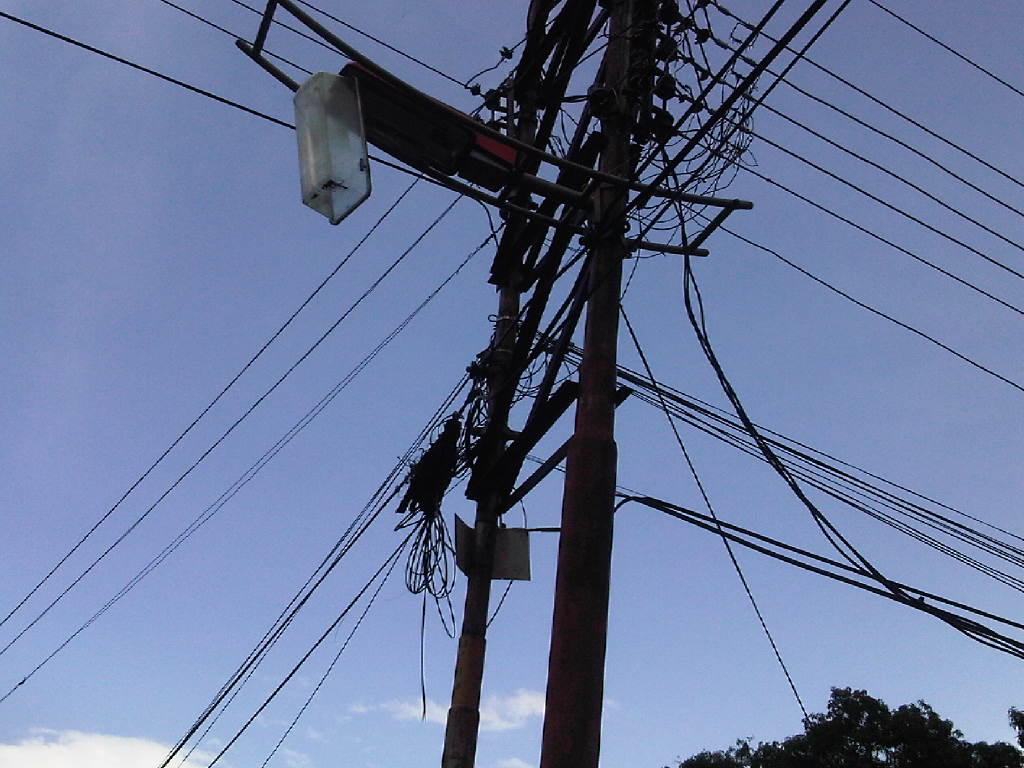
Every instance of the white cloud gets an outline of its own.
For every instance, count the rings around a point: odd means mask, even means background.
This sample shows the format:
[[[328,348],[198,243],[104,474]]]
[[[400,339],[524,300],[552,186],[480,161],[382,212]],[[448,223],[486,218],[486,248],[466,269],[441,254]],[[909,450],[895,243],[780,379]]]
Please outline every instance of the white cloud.
[[[11,744],[0,744],[0,768],[136,768],[143,766],[158,765],[167,757],[169,746],[145,739],[72,731],[58,731],[37,729],[30,738]],[[190,760],[184,764],[184,768],[201,768],[211,757],[195,753],[195,760]]]
[[[495,764],[495,768],[535,768],[535,766],[518,758],[512,757],[510,758],[500,759]]]
[[[480,725],[482,730],[497,731],[516,729],[524,726],[529,719],[544,716],[545,696],[543,692],[519,688],[513,695],[504,697],[488,696],[481,703],[481,720]]]
[[[540,717],[544,714],[544,694],[539,691],[521,689],[507,696],[490,695],[482,701],[480,709],[480,727],[482,731],[504,731],[524,727],[531,718]],[[397,720],[424,720],[431,723],[442,724],[446,723],[447,707],[428,698],[425,718],[421,700],[394,700],[377,705],[355,704],[349,708],[350,713],[361,714],[377,711],[388,713]]]
[[[311,764],[311,760],[309,756],[301,752],[283,747],[280,752],[287,768],[308,768]]]

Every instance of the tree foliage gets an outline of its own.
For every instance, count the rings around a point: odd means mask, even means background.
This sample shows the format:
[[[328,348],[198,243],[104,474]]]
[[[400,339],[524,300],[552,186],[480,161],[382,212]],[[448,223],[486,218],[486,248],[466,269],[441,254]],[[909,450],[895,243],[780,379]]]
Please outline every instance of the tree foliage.
[[[719,751],[705,751],[678,763],[678,768],[1024,768],[1021,751],[1007,743],[967,742],[949,720],[942,719],[929,705],[922,701],[893,709],[862,691],[845,688],[833,688],[826,713],[810,715],[804,722],[804,732],[781,741],[751,745],[750,739],[738,741],[734,747]],[[1009,714],[1010,724],[1017,732],[1019,746],[1024,747],[1024,712],[1011,707]]]

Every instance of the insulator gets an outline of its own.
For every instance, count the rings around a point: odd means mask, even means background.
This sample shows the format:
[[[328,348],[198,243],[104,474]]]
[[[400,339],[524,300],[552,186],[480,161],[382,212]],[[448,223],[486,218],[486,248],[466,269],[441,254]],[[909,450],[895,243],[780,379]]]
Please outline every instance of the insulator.
[[[655,49],[655,57],[659,60],[667,62],[673,61],[678,56],[678,45],[672,37],[662,34],[659,39]]]
[[[664,0],[659,9],[659,20],[663,23],[669,25],[680,22],[683,18],[682,14],[680,13],[677,0]]]
[[[673,116],[666,110],[656,107],[652,109],[651,118],[651,128],[654,135],[657,140],[664,143],[670,140],[675,135],[675,122]]]
[[[657,80],[654,89],[654,94],[663,100],[667,100],[674,97],[677,91],[676,80],[672,75],[665,73],[660,76]]]
[[[484,104],[488,109],[498,111],[501,106],[501,98],[502,94],[497,90],[489,90],[484,96]]]
[[[650,141],[651,135],[651,121],[649,117],[641,115],[635,124],[631,132],[633,140],[639,145],[645,145]]]
[[[605,116],[611,112],[614,106],[615,95],[611,89],[599,86],[591,86],[588,90],[587,97],[588,103],[594,116],[599,118]]]

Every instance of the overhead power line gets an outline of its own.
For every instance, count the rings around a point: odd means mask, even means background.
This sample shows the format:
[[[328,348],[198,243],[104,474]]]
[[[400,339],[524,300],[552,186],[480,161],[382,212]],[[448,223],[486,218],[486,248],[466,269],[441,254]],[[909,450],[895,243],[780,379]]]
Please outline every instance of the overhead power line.
[[[927,134],[975,161],[1007,180],[1023,188],[1023,182],[990,162],[897,109],[871,93],[791,47],[787,49],[817,70],[848,87],[865,98],[921,130]],[[733,19],[746,28],[752,28],[751,24],[726,8],[717,0],[711,0],[716,8],[725,15]],[[775,38],[767,33],[763,33],[767,40],[775,41]]]
[[[381,514],[401,488],[400,478],[408,463],[430,433],[446,414],[447,410],[468,382],[468,376],[463,376],[459,383],[453,388],[406,451],[395,464],[335,544],[295,594],[243,661],[172,749],[162,765],[166,766],[207,723],[205,727],[186,756],[199,744],[241,689],[248,681],[294,619],[361,537]]]
[[[399,196],[298,307],[191,422],[130,486],[119,498],[56,563],[39,582],[31,588],[0,622],[1,627],[26,603],[123,503],[128,497],[163,461],[171,452],[195,427],[312,301],[390,215],[415,186],[418,180],[414,180]]]
[[[239,35],[207,18],[188,9],[170,0],[157,0],[160,2],[230,37],[237,40]],[[291,66],[307,74],[312,75],[312,71],[284,57],[270,51],[264,48],[263,53],[268,56]]]
[[[1019,315],[1024,316],[1024,310],[938,265],[933,262],[879,234],[843,215],[748,166],[741,166],[743,170],[784,191],[832,217],[841,221],[871,237],[908,256],[931,269],[980,294]]]
[[[932,336],[856,298],[800,266],[777,251],[752,240],[722,225],[721,230],[738,239],[775,257],[792,268],[831,291],[860,307],[922,338],[964,362],[1024,393],[1024,386],[980,363]]]
[[[1020,251],[1024,251],[1024,246],[1009,238],[953,205],[948,203],[912,181],[881,164],[845,146],[840,142],[830,138],[800,121],[768,105],[762,105],[762,108],[830,145],[834,148],[864,163],[909,187],[937,204],[948,212],[974,225]],[[1018,276],[1022,276],[1017,272],[981,254],[986,259]],[[803,157],[784,149],[779,148],[804,162],[808,162]],[[887,207],[893,207],[883,201],[878,201]],[[901,210],[896,210],[903,215],[908,215]],[[931,229],[931,225],[921,224]],[[761,136],[751,131],[752,135]],[[915,217],[911,219],[920,223]],[[854,186],[857,191],[861,191],[858,187]]]
[[[82,42],[0,10],[0,17],[29,28],[54,38],[117,62],[218,102],[285,127],[294,129],[293,125],[277,118],[188,83]]]
[[[793,90],[818,104],[831,110],[877,135],[882,137],[908,151],[940,171],[977,192],[992,202],[1020,216],[1024,216],[1024,211],[1004,200],[992,194],[953,170],[930,155],[896,136],[860,118],[835,104],[830,100],[817,95],[794,83],[787,78],[780,76],[780,80]],[[776,74],[769,70],[769,74]]]
[[[807,719],[808,714],[788,667],[768,626],[747,579],[735,555],[729,538],[722,534],[721,539],[731,563],[740,581],[745,593],[766,636],[804,718]],[[717,521],[718,517],[711,503],[703,483],[681,437],[664,398],[659,390],[657,396],[659,405],[667,420],[676,442],[698,489],[711,518]],[[652,382],[657,380],[625,310],[620,303],[620,311],[628,332],[649,378]]]
[[[852,577],[871,578],[869,573],[841,562],[802,549],[723,521],[721,525],[728,530],[723,534],[733,542],[783,562],[869,592],[938,618],[977,642],[1020,658],[1024,658],[1024,644],[972,619],[926,602],[931,601],[1019,629],[1024,629],[1024,624],[949,598],[894,581],[888,583],[898,591],[893,592]],[[647,506],[716,534],[718,530],[713,520],[709,517],[664,500],[652,497],[620,494],[620,498]]]
[[[1,699],[0,703],[37,673],[76,638],[129,593],[147,576],[164,562],[179,547],[207,523],[303,430],[312,423],[373,360],[408,327],[413,320],[466,266],[496,235],[492,235],[466,256],[458,266],[355,366],[338,382],[253,464],[213,502],[209,505],[115,594],[45,657]],[[342,546],[340,540],[336,547]],[[401,461],[399,467],[405,466]]]
[[[1019,278],[1024,279],[1024,274],[1013,268],[995,259],[960,239],[930,224],[890,202],[852,182],[840,175],[760,134],[752,132],[761,141],[866,197],[883,206],[889,210],[913,222],[948,241],[978,256],[993,265]],[[1019,249],[1024,250],[1019,244],[999,235],[1003,239]]]
[[[982,66],[969,57],[950,46],[885,6],[877,0],[866,0],[872,5],[953,55],[971,67],[1004,86],[1018,95],[1024,97],[1024,91],[1010,83],[990,70]]]
[[[316,341],[205,450],[146,510],[102,552],[38,614],[0,650],[0,656],[4,653],[47,614],[115,548],[137,528],[175,488],[183,482],[212,452],[296,370],[407,257],[419,244],[451,211],[462,197],[454,199],[374,281]]]

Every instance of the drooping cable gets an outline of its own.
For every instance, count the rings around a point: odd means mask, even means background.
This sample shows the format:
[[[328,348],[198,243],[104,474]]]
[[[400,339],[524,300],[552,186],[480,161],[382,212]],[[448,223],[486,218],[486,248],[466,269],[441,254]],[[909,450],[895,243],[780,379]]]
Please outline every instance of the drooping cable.
[[[742,403],[727,377],[711,345],[706,328],[702,302],[689,257],[685,257],[683,279],[683,296],[686,313],[703,353],[714,371],[725,394],[750,435],[756,442],[769,464],[784,481],[808,512],[830,544],[855,567],[865,569],[881,584],[888,587],[886,579],[838,530],[807,496],[750,419]]]
[[[80,538],[57,562],[19,601],[0,622],[0,628],[25,604],[122,504],[128,497],[193,429],[260,357],[275,340],[288,328],[295,319],[313,300],[391,214],[414,187],[418,180],[414,180],[374,223],[364,235],[346,254],[284,322],[191,422],[130,486],[118,499]]]
[[[267,389],[183,472],[173,482],[169,487],[110,544],[65,588],[0,650],[0,656],[6,651],[47,614],[115,548],[137,528],[175,488],[179,485],[254,411],[348,318],[355,309],[381,285],[384,281],[451,211],[462,197],[456,197],[373,282],[305,352]]]
[[[337,383],[225,491],[138,572],[111,598],[66,638],[0,699],[0,703],[38,672],[77,637],[130,592],[147,576],[213,517],[239,492],[258,475],[261,470],[303,430],[316,419],[367,366],[399,335],[405,330],[416,316],[450,283],[495,235],[494,232],[476,248],[422,301],[354,367]]]
[[[821,556],[723,521],[724,535],[735,543],[780,561],[894,601],[938,618],[977,642],[1024,660],[1024,644],[972,619],[926,602],[928,600],[1023,630],[1023,624],[954,600],[897,582],[889,582],[894,590],[880,588],[874,584],[871,574],[847,564]],[[654,497],[622,494],[624,501],[636,502],[717,534],[717,526],[710,517]],[[866,584],[852,576],[870,579]],[[798,555],[805,560],[798,559],[792,555]]]
[[[789,686],[805,719],[809,716],[790,672],[773,637],[747,579],[736,557],[729,539],[723,533],[721,539],[731,563],[738,577],[763,631],[782,670]],[[712,519],[717,521],[718,517],[710,501],[708,494],[665,402],[659,392],[659,403],[698,490]],[[630,337],[651,382],[657,380],[625,310],[620,303],[620,312],[627,328]]]

